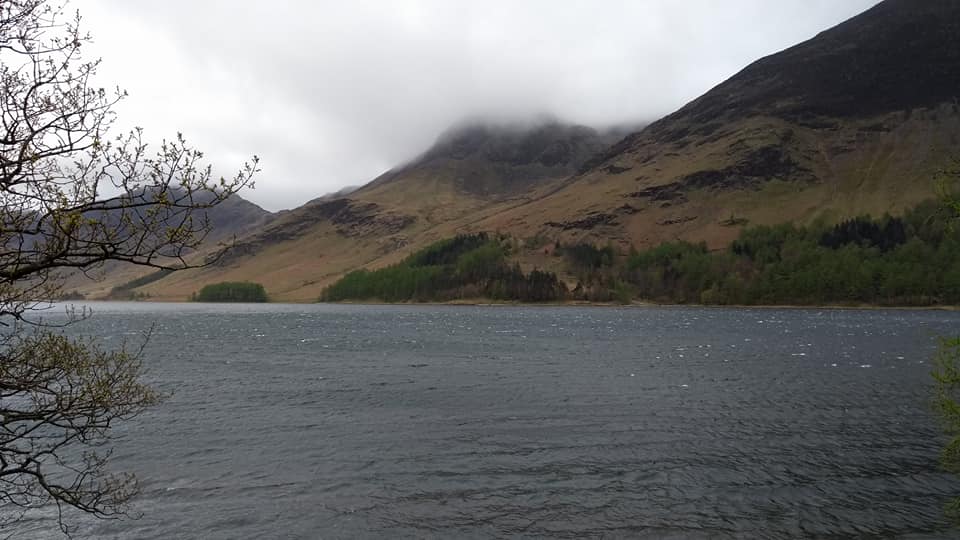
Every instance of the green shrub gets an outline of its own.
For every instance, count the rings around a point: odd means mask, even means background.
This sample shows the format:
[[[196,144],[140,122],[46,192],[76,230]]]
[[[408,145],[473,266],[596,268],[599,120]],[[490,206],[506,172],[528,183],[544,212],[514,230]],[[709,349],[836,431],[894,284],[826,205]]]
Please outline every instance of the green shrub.
[[[268,298],[264,288],[260,283],[242,282],[221,282],[214,284],[206,285],[197,293],[193,297],[194,300],[200,302],[267,302]]]
[[[899,218],[885,216],[876,220],[866,217],[859,217],[828,228],[821,225],[808,227],[786,225],[746,227],[728,249],[710,252],[704,244],[669,242],[644,251],[630,253],[621,274],[643,298],[680,303],[693,302],[712,304],[814,304],[829,303],[899,305],[955,304],[960,301],[960,235],[948,226],[949,217],[938,205],[922,204]]]
[[[150,296],[141,292],[135,291],[135,289],[159,280],[171,274],[171,270],[161,269],[151,273],[132,280],[112,288],[107,297],[112,300],[142,300]]]
[[[390,302],[421,301],[444,301],[457,299],[481,297],[500,300],[553,301],[565,298],[567,293],[565,285],[552,273],[535,270],[525,275],[517,265],[509,266],[505,258],[511,247],[508,237],[493,238],[486,233],[476,233],[439,241],[411,255],[400,263],[373,271],[359,270],[349,273],[322,292],[320,301],[375,300]]]

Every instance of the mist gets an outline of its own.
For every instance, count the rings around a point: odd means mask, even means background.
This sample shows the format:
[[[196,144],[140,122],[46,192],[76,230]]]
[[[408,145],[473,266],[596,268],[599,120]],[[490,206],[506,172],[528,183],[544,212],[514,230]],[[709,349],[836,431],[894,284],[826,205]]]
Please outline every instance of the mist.
[[[271,211],[294,207],[323,194],[365,182],[423,152],[445,130],[468,117],[515,123],[548,116],[597,128],[651,121],[680,107],[759,58],[798,43],[872,6],[877,0],[689,1],[493,2],[422,1],[288,2],[205,1],[129,2],[118,0],[79,0],[72,3],[96,41],[87,54],[104,59],[99,73],[102,84],[126,88],[131,96],[118,106],[118,128],[142,126],[153,141],[183,132],[190,142],[201,148],[220,174],[228,175],[254,153],[263,160],[256,190],[242,195]]]

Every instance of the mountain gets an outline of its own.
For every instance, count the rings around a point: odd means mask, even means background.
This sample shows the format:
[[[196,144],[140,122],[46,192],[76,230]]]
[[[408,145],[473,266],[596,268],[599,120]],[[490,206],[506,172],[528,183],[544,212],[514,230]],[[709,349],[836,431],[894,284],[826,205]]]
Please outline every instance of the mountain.
[[[196,211],[194,217],[199,220],[203,216],[209,221],[210,233],[205,240],[205,247],[194,256],[201,257],[209,256],[209,252],[219,249],[219,245],[233,243],[236,239],[245,237],[259,230],[274,218],[274,214],[249,201],[238,195],[233,195],[212,208]],[[154,273],[154,269],[115,262],[108,262],[100,268],[83,273],[77,272],[65,277],[64,290],[80,292],[90,298],[106,297],[113,288]],[[120,219],[107,216],[98,218],[108,222],[112,219]],[[210,199],[198,198],[198,202],[209,202]]]
[[[461,122],[440,135],[431,148],[410,162],[387,172],[353,193],[351,197],[399,207],[422,216],[429,223],[442,223],[500,202],[512,200],[526,201],[536,197],[539,191],[560,181],[574,173],[587,161],[619,138],[616,134],[601,132],[588,127],[567,124],[554,119],[542,118],[535,121],[523,123],[493,123],[476,120]]]
[[[785,51],[760,59],[683,108],[614,144],[553,193],[522,208],[516,208],[483,224],[491,228],[593,241],[614,240],[641,246],[676,238],[706,241],[717,248],[735,238],[744,223],[808,222],[818,219],[832,221],[860,214],[897,213],[933,195],[932,176],[960,146],[960,3],[953,0],[886,0],[870,10]]]
[[[775,55],[761,59],[660,123],[662,129],[680,118],[701,123],[752,115],[770,115],[801,123],[810,122],[816,124],[818,118],[857,118],[874,117],[895,111],[936,107],[944,103],[956,103],[960,79],[960,5],[954,0],[889,0],[809,40]]]
[[[863,214],[897,214],[934,195],[933,175],[960,149],[960,2],[953,0],[886,0],[868,11],[789,49],[760,59],[674,113],[630,134],[597,131],[550,120],[524,124],[469,122],[454,126],[423,154],[343,196],[322,197],[271,219],[263,228],[244,238],[230,256],[211,268],[173,274],[142,289],[159,298],[182,299],[206,283],[225,280],[251,280],[263,283],[274,300],[313,300],[323,287],[353,268],[384,266],[431,242],[460,232],[501,231],[520,239],[519,259],[523,266],[562,270],[544,247],[558,241],[643,247],[674,239],[704,241],[715,249],[731,242],[745,225],[839,220]]]
[[[501,125],[475,122],[458,125],[445,132],[427,152],[410,163],[386,173],[364,188],[367,193],[405,181],[421,182],[424,177],[431,176],[450,183],[461,192],[481,197],[500,198],[524,192],[537,185],[551,179],[564,178],[577,171],[582,164],[615,141],[615,137],[607,136],[585,126],[567,125],[553,119],[532,125],[516,124]]]
[[[282,300],[305,300],[318,298],[321,290],[345,272],[361,266],[390,264],[412,250],[439,239],[472,229],[476,222],[537,199],[583,167],[590,158],[620,138],[623,133],[599,131],[549,118],[523,123],[499,123],[474,120],[462,122],[442,134],[426,152],[357,189],[317,198],[295,209],[279,213],[257,231],[242,239],[228,255],[210,268],[176,273],[142,288],[142,292],[163,299],[185,298],[206,283],[228,280],[253,280],[266,284],[272,298]]]
[[[206,211],[211,227],[211,239],[217,241],[229,241],[235,238],[240,238],[257,231],[273,218],[274,214],[249,201],[238,195],[234,195],[212,208]]]

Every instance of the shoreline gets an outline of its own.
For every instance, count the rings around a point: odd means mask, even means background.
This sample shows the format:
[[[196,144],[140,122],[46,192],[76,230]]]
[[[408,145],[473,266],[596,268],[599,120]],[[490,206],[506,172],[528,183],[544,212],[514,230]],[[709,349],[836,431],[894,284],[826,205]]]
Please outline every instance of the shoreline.
[[[157,299],[135,300],[83,299],[73,300],[56,300],[52,303],[70,304],[99,303],[118,303],[195,304],[199,305],[238,304],[313,305],[315,304],[371,306],[464,306],[487,307],[567,307],[612,308],[695,308],[718,309],[807,310],[849,310],[875,311],[884,310],[909,311],[960,311],[960,306],[948,305],[915,306],[907,305],[845,304],[727,304],[663,303],[643,301],[634,301],[627,304],[612,302],[569,301],[533,303],[535,302],[495,301],[487,299],[464,299],[439,302],[404,302],[358,301],[325,302],[303,301],[253,302],[199,302],[187,300]]]
[[[722,305],[718,304],[672,303],[663,303],[636,301],[629,303],[576,301],[535,303],[527,302],[510,302],[455,300],[444,302],[386,302],[364,301],[322,302],[308,302],[312,303],[338,305],[363,305],[380,306],[384,305],[431,306],[466,306],[489,307],[596,307],[619,308],[696,308],[719,309],[814,310],[887,310],[910,311],[959,311],[960,306],[935,305],[931,306],[917,306],[903,305],[887,306],[871,304],[854,305],[836,304],[813,304],[809,305],[795,304],[736,304]],[[290,302],[296,304],[300,302]]]

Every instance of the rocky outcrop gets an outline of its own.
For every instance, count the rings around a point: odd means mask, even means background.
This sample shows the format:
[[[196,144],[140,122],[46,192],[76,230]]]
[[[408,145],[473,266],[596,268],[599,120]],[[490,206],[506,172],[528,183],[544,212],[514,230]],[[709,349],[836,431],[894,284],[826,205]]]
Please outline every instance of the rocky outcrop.
[[[416,218],[412,216],[391,212],[372,202],[363,202],[342,198],[320,203],[310,209],[311,218],[315,220],[327,220],[336,226],[336,231],[340,234],[347,237],[361,237],[375,235],[390,235],[398,232],[415,222]]]

